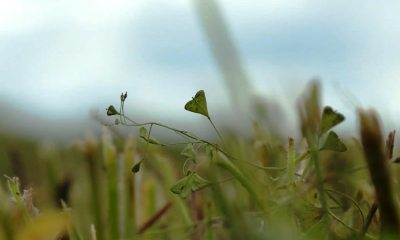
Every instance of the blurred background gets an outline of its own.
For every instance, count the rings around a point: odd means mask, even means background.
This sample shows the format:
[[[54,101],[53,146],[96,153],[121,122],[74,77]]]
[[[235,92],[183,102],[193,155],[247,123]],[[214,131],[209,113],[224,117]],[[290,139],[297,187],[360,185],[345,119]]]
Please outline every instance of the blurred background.
[[[384,4],[373,1],[331,1],[255,0],[251,1],[205,0],[152,0],[140,1],[118,0],[61,0],[57,1],[39,0],[0,0],[0,132],[6,134],[12,134],[52,141],[62,141],[83,136],[88,131],[94,131],[101,125],[93,119],[96,114],[101,118],[105,117],[105,109],[111,104],[118,106],[120,92],[128,92],[126,111],[133,119],[157,121],[193,130],[209,127],[208,122],[199,115],[186,112],[182,106],[200,89],[205,89],[210,113],[221,128],[247,132],[251,127],[251,119],[267,114],[268,122],[284,134],[293,135],[293,130],[298,129],[297,121],[296,102],[309,81],[314,78],[320,79],[323,92],[323,101],[346,115],[347,120],[342,129],[355,129],[355,106],[376,107],[388,128],[396,128],[400,115],[397,105],[400,99],[399,77],[400,2],[387,0]]]

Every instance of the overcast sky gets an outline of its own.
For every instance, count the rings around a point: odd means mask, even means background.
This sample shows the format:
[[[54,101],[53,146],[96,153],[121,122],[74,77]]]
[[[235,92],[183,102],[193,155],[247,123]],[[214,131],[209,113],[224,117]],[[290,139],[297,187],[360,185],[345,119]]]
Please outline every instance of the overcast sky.
[[[131,111],[156,116],[187,117],[189,122],[197,117],[185,113],[182,106],[198,89],[205,89],[211,110],[228,109],[232,107],[224,82],[216,66],[190,0],[145,0],[141,1],[121,0],[12,0],[0,0],[0,103],[11,104],[14,110],[32,114],[46,113],[44,117],[56,119],[87,118],[90,109],[104,109],[111,103],[118,105],[119,92],[128,91]],[[268,1],[236,1],[218,0],[256,94],[275,99],[287,108],[294,108],[297,98],[308,81],[314,77],[320,77],[324,91],[324,102],[355,119],[351,107],[346,103],[344,95],[351,96],[364,106],[374,106],[384,115],[387,122],[394,124],[400,122],[400,111],[397,106],[400,101],[400,64],[400,14],[400,1],[320,1],[316,0],[302,1],[290,0]]]

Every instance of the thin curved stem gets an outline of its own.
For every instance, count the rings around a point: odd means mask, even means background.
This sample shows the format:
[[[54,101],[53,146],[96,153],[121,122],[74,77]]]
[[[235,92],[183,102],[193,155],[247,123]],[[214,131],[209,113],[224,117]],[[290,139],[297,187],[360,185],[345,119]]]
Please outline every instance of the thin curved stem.
[[[369,227],[372,222],[373,219],[375,214],[378,209],[378,203],[375,201],[371,207],[367,216],[367,218],[366,222],[363,227],[361,234],[360,232],[360,237],[363,238],[367,233]]]
[[[224,141],[221,134],[220,133],[213,122],[209,116],[208,118],[209,122],[210,122],[218,136],[223,143]]]
[[[350,230],[358,233],[359,231],[345,223],[345,222],[338,217],[330,210],[328,210],[328,214],[332,217],[337,221]]]
[[[155,122],[135,123],[134,122],[134,121],[127,117],[125,118],[135,124],[123,124],[126,126],[132,126],[139,127],[143,126],[152,125],[162,127],[172,131],[183,135],[189,138],[197,141],[200,143],[204,143],[212,146],[216,148],[216,150],[217,150],[222,153],[227,157],[231,159],[235,159],[235,158],[231,156],[219,147],[217,144],[209,142],[209,141],[201,139],[194,134],[190,132],[182,130],[177,129],[173,127],[168,126],[160,123]]]
[[[204,143],[200,141],[186,141],[188,142],[184,142],[168,143],[163,145],[166,146],[172,146],[179,145],[183,145],[191,143],[193,144],[200,143]]]
[[[360,231],[347,224],[337,216],[331,211],[328,208],[328,214],[334,219],[350,230],[356,233],[359,233]],[[376,238],[368,234],[365,234],[365,237],[368,237],[370,239],[376,239]]]
[[[249,161],[243,161],[246,163],[250,165],[260,169],[263,170],[278,171],[282,171],[286,169],[286,167],[267,167],[258,165],[253,163]]]
[[[363,225],[365,224],[365,218],[364,214],[361,209],[360,205],[350,196],[348,194],[341,192],[337,190],[331,189],[325,189],[327,188],[323,189],[326,191],[335,193],[340,195],[350,200],[353,204],[358,210],[362,219]]]
[[[194,134],[190,132],[177,129],[160,123],[154,122],[152,122],[138,123],[128,117],[127,117],[124,115],[123,115],[127,120],[133,123],[134,124],[129,124],[125,123],[122,125],[128,126],[143,127],[141,126],[153,125],[161,127],[168,129],[177,133],[179,133],[189,138],[196,140],[201,140]],[[202,142],[210,143],[208,141],[202,140]]]

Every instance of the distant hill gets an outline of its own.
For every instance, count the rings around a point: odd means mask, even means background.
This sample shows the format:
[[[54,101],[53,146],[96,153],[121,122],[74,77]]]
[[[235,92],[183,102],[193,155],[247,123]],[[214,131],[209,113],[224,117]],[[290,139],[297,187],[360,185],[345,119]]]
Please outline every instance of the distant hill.
[[[37,114],[33,114],[22,109],[4,100],[0,100],[0,109],[1,113],[0,124],[0,132],[4,134],[44,140],[64,141],[70,139],[82,137],[86,128],[90,128],[90,123],[89,116],[85,119],[84,117],[76,118],[65,118],[61,119],[44,116]]]

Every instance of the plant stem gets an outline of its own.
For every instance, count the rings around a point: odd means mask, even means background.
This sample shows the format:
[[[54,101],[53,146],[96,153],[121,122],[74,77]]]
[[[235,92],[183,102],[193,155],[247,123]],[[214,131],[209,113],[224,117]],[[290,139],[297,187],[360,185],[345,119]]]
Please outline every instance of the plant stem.
[[[119,239],[119,219],[118,212],[119,214],[118,207],[119,203],[118,196],[118,162],[117,153],[114,145],[110,136],[106,135],[109,133],[105,132],[103,135],[103,156],[106,168],[107,180],[108,202],[108,212],[109,234],[109,239]]]
[[[359,211],[363,224],[365,224],[365,217],[363,212],[362,211],[361,207],[352,197],[345,193],[341,192],[337,190],[331,189],[324,189],[324,191],[331,192],[338,194],[350,200],[357,209]]]
[[[142,227],[139,228],[138,233],[138,234],[142,234],[149,228],[155,224],[167,211],[172,205],[172,203],[171,202],[167,202],[169,203],[165,204],[163,208],[162,208],[157,212],[148,220],[144,223]]]
[[[376,202],[374,202],[367,216],[366,221],[364,225],[360,234],[360,238],[362,239],[365,235],[366,234],[375,214],[378,209],[378,203]]]
[[[224,142],[222,136],[219,132],[215,125],[211,119],[212,118],[208,117],[209,122],[210,122],[218,136],[222,142]]]
[[[190,139],[194,140],[199,143],[204,143],[210,145],[211,145],[228,157],[232,159],[232,157],[224,151],[216,144],[210,142],[206,140],[201,139],[194,134],[190,132],[182,130],[177,129],[166,125],[155,122],[136,123],[132,120],[130,118],[123,116],[127,119],[133,123],[135,124],[123,124],[126,126],[132,126],[139,127],[148,125],[153,126],[157,126],[165,128],[174,132],[178,134],[183,135],[189,138]]]
[[[97,230],[97,238],[98,240],[102,240],[104,239],[103,235],[102,220],[101,214],[102,204],[101,200],[99,184],[98,184],[100,180],[98,171],[95,159],[93,155],[87,155],[86,157],[88,162],[90,183],[92,206],[92,211],[94,215],[95,221],[95,227]]]
[[[321,204],[324,211],[324,213],[328,213],[327,201],[326,200],[323,184],[323,180],[321,171],[320,167],[319,158],[319,150],[315,147],[313,147],[310,152],[311,156],[311,160],[314,166],[316,174],[317,183],[317,188]]]
[[[287,168],[288,184],[293,186],[295,178],[295,160],[296,162],[295,155],[294,140],[291,138],[289,138],[288,143],[288,147],[287,164]]]
[[[368,164],[372,182],[375,188],[377,202],[379,207],[382,233],[380,234],[383,238],[392,236],[393,235],[400,236],[400,228],[399,230],[400,221],[398,213],[397,205],[393,191],[392,181],[386,152],[384,150],[384,144],[378,120],[375,112],[367,111],[359,111],[361,130],[361,138],[365,156]]]
[[[230,161],[222,155],[219,162],[218,160],[218,164],[222,166],[236,178],[248,192],[253,199],[254,200],[255,200],[257,205],[263,210],[265,210],[263,202],[255,190],[252,185],[239,169]]]
[[[133,120],[132,120],[127,117],[125,118],[134,123],[134,124],[125,124],[128,126],[136,126],[136,127],[149,125],[152,126],[157,126],[162,127],[183,135],[194,140],[213,146],[217,151],[221,152],[224,156],[220,162],[219,161],[220,165],[227,169],[231,174],[237,178],[242,185],[246,188],[249,193],[259,206],[263,208],[263,203],[256,192],[253,188],[249,181],[245,178],[243,174],[230,160],[236,159],[231,156],[222,149],[217,145],[205,140],[199,138],[193,134],[189,132],[181,130],[162,124],[154,122],[150,122],[135,124]],[[211,125],[215,127],[214,124]]]

